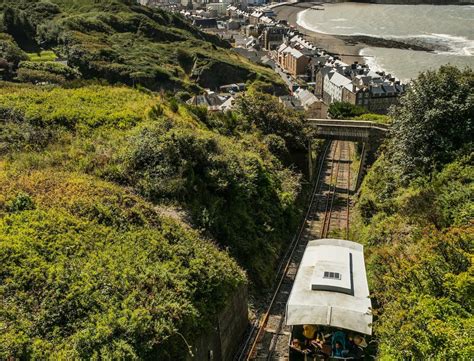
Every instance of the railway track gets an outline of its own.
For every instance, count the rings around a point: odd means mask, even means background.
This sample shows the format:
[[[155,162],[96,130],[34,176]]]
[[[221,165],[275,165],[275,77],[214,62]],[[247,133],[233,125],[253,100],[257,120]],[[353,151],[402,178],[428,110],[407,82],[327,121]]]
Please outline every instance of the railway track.
[[[266,311],[253,326],[249,332],[235,360],[286,360],[290,330],[285,324],[285,307],[303,254],[308,240],[331,237],[331,231],[345,232],[337,237],[348,238],[349,230],[349,225],[351,185],[351,158],[353,143],[341,141],[334,141],[328,145],[324,151],[323,158],[318,170],[317,180],[313,189],[303,223],[298,233],[293,239],[278,270],[279,279]]]

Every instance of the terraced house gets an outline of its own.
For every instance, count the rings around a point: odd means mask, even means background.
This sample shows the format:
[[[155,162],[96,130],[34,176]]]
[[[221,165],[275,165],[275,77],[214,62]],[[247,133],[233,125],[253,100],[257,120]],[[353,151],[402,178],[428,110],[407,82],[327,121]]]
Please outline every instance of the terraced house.
[[[316,95],[322,97],[324,102],[328,104],[341,101],[365,107],[371,112],[383,114],[387,113],[391,105],[397,104],[400,96],[405,92],[405,86],[389,74],[373,71],[368,66],[355,63],[350,66],[339,61],[334,62],[330,62],[318,70],[316,77]]]

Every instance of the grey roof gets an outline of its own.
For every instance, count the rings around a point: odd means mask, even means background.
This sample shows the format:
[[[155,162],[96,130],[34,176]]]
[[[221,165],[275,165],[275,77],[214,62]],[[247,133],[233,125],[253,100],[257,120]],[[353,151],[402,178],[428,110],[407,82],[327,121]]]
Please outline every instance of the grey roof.
[[[298,59],[303,56],[304,56],[304,54],[298,50],[294,48],[291,48],[290,53],[291,55],[297,59]]]
[[[227,99],[227,97],[218,95],[219,94],[214,93],[210,92],[212,93],[206,93],[201,95],[197,95],[188,100],[187,103],[191,105],[202,105],[208,107],[212,107],[219,106],[224,103]]]
[[[372,322],[371,305],[364,261],[363,246],[357,243],[345,240],[335,239],[321,239],[308,242],[286,307],[286,325],[301,325],[305,324],[322,325],[346,329],[369,335],[372,333]]]
[[[318,99],[313,93],[306,89],[300,88],[295,91],[295,94],[301,102],[301,103],[305,108],[310,106],[316,102],[318,101]]]
[[[335,72],[331,74],[333,75],[329,75],[330,79],[331,82],[335,85],[339,87],[343,87],[346,85],[351,83],[352,82],[351,79],[348,78],[337,72]]]
[[[385,91],[385,92],[390,93],[395,93],[396,91],[395,86],[389,83],[385,83],[384,82],[383,87]]]
[[[384,95],[385,93],[385,92],[382,86],[375,86],[375,85],[370,87],[370,92],[375,95]]]
[[[300,100],[296,97],[294,96],[288,95],[286,96],[281,96],[280,95],[279,100],[285,107],[298,110],[303,110],[303,107]]]
[[[269,57],[265,55],[265,56],[262,57],[261,60],[262,63],[269,66],[273,69],[275,68],[276,64],[274,60]]]

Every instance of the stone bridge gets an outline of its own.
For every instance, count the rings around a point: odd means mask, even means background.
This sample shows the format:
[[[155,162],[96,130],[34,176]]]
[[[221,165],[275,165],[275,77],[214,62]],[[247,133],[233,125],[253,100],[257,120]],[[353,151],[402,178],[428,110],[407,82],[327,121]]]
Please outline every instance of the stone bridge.
[[[372,163],[375,159],[375,153],[387,134],[390,127],[386,125],[368,121],[346,120],[324,119],[307,119],[307,123],[314,129],[314,137],[319,138],[333,140],[350,141],[362,143],[361,159],[356,189],[360,186],[367,165]],[[312,170],[314,166],[312,158],[312,152],[309,148],[310,178],[312,178]]]
[[[341,140],[375,144],[380,144],[388,131],[388,127],[389,126],[368,121],[346,120],[322,119],[308,119],[307,123],[315,129],[315,136],[319,138],[334,140]]]

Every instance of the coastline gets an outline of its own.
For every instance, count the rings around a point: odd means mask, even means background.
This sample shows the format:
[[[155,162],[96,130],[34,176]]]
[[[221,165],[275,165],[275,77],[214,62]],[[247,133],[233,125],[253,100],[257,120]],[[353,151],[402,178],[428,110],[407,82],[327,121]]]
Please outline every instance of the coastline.
[[[366,58],[360,54],[361,50],[368,47],[392,48],[431,52],[438,50],[448,50],[439,46],[431,46],[427,44],[414,41],[401,41],[381,38],[363,35],[336,35],[316,32],[308,29],[297,24],[298,17],[298,13],[307,9],[317,6],[324,7],[324,3],[318,2],[307,2],[303,3],[288,4],[272,7],[278,19],[285,20],[291,25],[307,36],[308,40],[312,42],[317,46],[325,50],[331,54],[338,55],[345,63],[350,64],[356,61],[360,63],[366,63]]]
[[[298,13],[314,6],[319,5],[323,6],[323,3],[313,2],[305,2],[303,3],[287,4],[274,7],[273,10],[279,20],[286,20],[289,25],[293,26],[303,34],[307,36],[307,39],[319,47],[332,54],[338,54],[344,62],[349,64],[357,61],[360,63],[365,63],[365,58],[359,54],[360,52],[366,45],[350,38],[344,39],[339,36],[311,31],[297,24]]]

